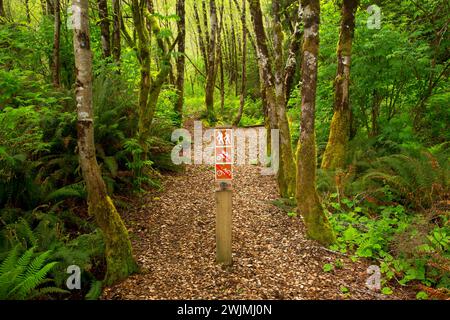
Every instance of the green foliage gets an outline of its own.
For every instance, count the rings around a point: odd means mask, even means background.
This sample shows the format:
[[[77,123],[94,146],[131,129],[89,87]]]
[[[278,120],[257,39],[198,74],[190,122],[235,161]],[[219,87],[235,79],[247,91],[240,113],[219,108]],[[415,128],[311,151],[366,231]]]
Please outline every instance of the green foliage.
[[[52,251],[47,251],[35,254],[35,247],[27,249],[20,257],[18,247],[14,247],[0,265],[0,299],[6,299],[19,300],[35,298],[45,294],[54,293],[67,293],[67,291],[54,287],[47,286],[43,287],[42,285],[52,280],[45,276],[54,268],[57,262],[47,262]]]
[[[329,263],[327,263],[323,265],[323,271],[326,272],[330,272],[334,270],[334,265]]]
[[[86,300],[97,300],[100,296],[102,292],[102,282],[100,281],[93,281],[91,285],[91,287],[89,291],[85,296]]]
[[[329,211],[333,212],[330,216],[330,221],[337,235],[337,243],[330,248],[345,253],[351,253],[358,257],[376,259],[380,262],[381,271],[385,277],[385,281],[396,279],[400,285],[404,285],[412,281],[419,281],[428,286],[433,286],[449,288],[448,276],[444,274],[450,258],[450,230],[448,226],[449,217],[442,216],[440,220],[432,220],[440,226],[430,229],[429,227],[432,221],[428,221],[426,217],[413,215],[402,206],[376,206],[372,210],[358,202],[343,197],[340,202],[330,199],[326,204]],[[389,289],[385,289],[384,294],[389,294]]]

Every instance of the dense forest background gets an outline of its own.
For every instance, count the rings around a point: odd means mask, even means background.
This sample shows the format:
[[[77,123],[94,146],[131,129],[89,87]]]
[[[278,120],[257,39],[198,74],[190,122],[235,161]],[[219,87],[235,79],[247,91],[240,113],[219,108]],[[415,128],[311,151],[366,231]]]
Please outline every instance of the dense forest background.
[[[88,0],[88,24],[92,69],[84,70],[83,41],[83,30],[74,30],[72,0],[0,0],[0,261],[0,299],[83,299],[98,299],[104,286],[117,282],[136,270],[129,243],[114,241],[114,235],[129,236],[116,210],[126,211],[133,196],[159,188],[165,172],[182,172],[184,167],[174,165],[170,159],[172,131],[193,119],[201,119],[205,126],[232,124],[243,127],[257,125],[280,129],[283,142],[279,177],[280,199],[276,202],[292,217],[305,214],[309,235],[332,250],[359,259],[368,259],[381,265],[383,294],[389,295],[399,286],[411,288],[418,299],[448,298],[450,290],[449,159],[450,146],[449,35],[449,4],[446,0],[344,1],[194,0]],[[105,190],[106,207],[101,214],[112,214],[117,225],[103,223],[94,207],[93,188],[80,161],[80,113],[76,105],[83,85],[81,73],[91,73],[96,158]],[[79,265],[84,279],[82,290],[66,291],[67,266]],[[318,204],[325,224],[308,219],[308,212],[315,212]],[[312,52],[317,59],[317,79],[310,79],[313,64],[306,58]],[[323,266],[323,272],[331,272],[340,266],[338,260]],[[307,101],[315,103],[315,111],[307,108]],[[319,34],[314,29],[320,18]]]

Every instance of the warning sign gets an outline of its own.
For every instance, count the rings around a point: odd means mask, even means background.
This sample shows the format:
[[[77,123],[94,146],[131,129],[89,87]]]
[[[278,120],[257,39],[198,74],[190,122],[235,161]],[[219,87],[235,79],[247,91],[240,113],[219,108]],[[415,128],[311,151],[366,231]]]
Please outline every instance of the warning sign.
[[[231,181],[233,177],[232,171],[233,155],[233,142],[232,129],[216,129],[215,132],[215,180],[221,183],[226,182],[231,188]]]
[[[231,148],[233,139],[232,138],[232,129],[216,129],[215,132],[215,147],[230,146]]]
[[[216,147],[215,150],[215,163],[221,163],[225,164],[228,163],[232,164],[233,163],[232,152],[232,147]]]

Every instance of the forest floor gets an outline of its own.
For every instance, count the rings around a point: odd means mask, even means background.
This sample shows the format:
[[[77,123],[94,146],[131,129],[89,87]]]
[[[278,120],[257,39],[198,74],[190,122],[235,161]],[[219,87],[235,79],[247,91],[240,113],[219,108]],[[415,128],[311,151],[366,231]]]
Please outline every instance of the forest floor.
[[[369,263],[364,261],[353,262],[346,256],[336,254],[307,239],[301,217],[291,218],[281,209],[272,203],[278,196],[276,181],[273,176],[261,176],[259,167],[251,165],[235,166],[233,184],[233,264],[230,268],[215,264],[215,224],[214,167],[205,165],[188,165],[183,173],[164,175],[162,192],[153,191],[142,195],[132,209],[122,215],[129,230],[135,256],[141,268],[141,272],[131,276],[120,284],[105,289],[101,299],[395,299],[399,296],[386,296],[369,290],[365,285]],[[323,272],[323,264],[333,262],[337,259],[343,259],[343,267],[329,272]]]

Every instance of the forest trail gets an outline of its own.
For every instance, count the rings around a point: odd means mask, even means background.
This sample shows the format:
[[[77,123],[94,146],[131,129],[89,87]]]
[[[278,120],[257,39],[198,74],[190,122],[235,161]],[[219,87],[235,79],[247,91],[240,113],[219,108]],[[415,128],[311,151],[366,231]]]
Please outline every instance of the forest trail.
[[[215,224],[214,167],[205,165],[188,165],[183,173],[164,175],[162,192],[146,193],[134,208],[122,215],[129,230],[135,256],[142,269],[141,273],[133,275],[118,285],[105,289],[102,299],[346,299],[384,299],[388,297],[368,290],[365,285],[367,265],[362,262],[352,262],[349,258],[324,250],[316,242],[306,239],[302,218],[292,218],[271,202],[278,198],[277,185],[274,176],[261,176],[257,166],[247,165],[234,167],[232,228],[233,240],[233,267],[222,267],[215,264]],[[327,273],[323,272],[323,264],[332,262],[339,258],[343,258],[343,267]],[[349,288],[349,293],[342,293],[342,287]]]

